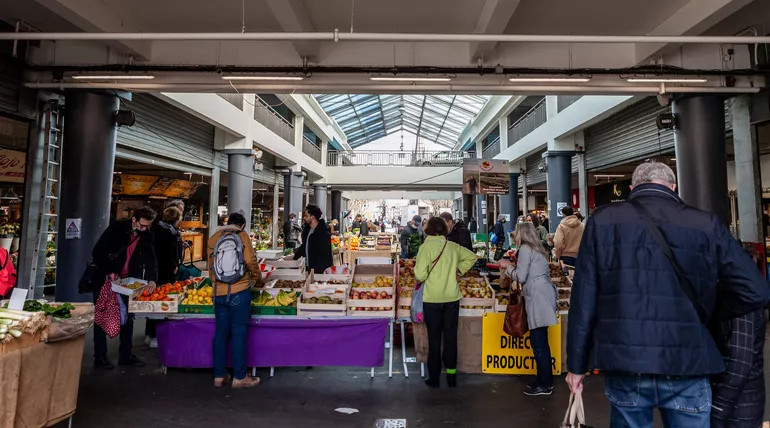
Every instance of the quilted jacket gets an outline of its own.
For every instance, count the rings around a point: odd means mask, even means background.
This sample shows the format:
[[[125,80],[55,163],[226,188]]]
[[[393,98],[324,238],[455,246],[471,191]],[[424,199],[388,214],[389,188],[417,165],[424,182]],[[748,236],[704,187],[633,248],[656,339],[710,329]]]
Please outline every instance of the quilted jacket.
[[[632,205],[624,202],[610,204],[589,217],[581,243],[572,293],[568,327],[567,360],[569,372],[583,374],[590,368],[613,372],[683,376],[701,376],[719,373],[725,369],[722,356],[708,330],[678,282],[675,272]],[[671,190],[655,183],[635,187],[629,196],[645,206],[671,248],[675,258],[688,277],[709,319],[728,320],[762,308],[770,298],[770,287],[750,258],[715,215],[688,206]]]

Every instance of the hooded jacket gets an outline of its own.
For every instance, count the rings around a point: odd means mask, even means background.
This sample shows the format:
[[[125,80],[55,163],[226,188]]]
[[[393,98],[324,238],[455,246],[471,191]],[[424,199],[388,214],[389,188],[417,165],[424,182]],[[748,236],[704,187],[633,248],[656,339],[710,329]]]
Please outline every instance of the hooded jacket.
[[[454,242],[463,247],[473,252],[473,246],[471,237],[470,232],[462,220],[457,220],[454,225],[452,229],[447,236],[447,240]]]
[[[554,255],[558,258],[563,256],[577,258],[578,252],[584,229],[584,225],[580,221],[574,214],[563,218],[557,228],[554,238]]]

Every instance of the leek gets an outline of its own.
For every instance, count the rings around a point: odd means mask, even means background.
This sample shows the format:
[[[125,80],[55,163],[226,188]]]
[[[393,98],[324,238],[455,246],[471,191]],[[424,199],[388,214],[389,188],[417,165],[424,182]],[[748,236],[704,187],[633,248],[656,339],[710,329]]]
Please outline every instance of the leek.
[[[18,330],[11,329],[8,331],[8,335],[9,334],[15,338],[17,338],[21,337],[22,333],[22,332]]]
[[[8,332],[8,326],[4,325],[3,325],[1,326],[0,327],[0,334],[4,334]]]
[[[4,319],[0,318],[0,325],[6,325],[4,326],[11,325],[13,322],[13,320],[8,319]]]

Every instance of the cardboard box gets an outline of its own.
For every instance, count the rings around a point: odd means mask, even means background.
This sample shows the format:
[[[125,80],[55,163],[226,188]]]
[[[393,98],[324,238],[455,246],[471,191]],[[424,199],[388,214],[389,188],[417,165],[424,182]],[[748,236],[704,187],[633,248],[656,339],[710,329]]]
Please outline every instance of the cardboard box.
[[[128,310],[131,313],[179,313],[179,303],[182,299],[182,294],[171,294],[167,296],[173,300],[167,301],[141,301],[135,300],[135,296],[130,296]]]
[[[136,278],[128,277],[122,279],[118,282],[113,282],[111,285],[112,291],[121,294],[129,296],[135,296],[141,293],[143,289],[147,287],[148,281]],[[126,287],[126,285],[132,284],[139,283],[143,284],[143,286],[139,288],[134,289]]]

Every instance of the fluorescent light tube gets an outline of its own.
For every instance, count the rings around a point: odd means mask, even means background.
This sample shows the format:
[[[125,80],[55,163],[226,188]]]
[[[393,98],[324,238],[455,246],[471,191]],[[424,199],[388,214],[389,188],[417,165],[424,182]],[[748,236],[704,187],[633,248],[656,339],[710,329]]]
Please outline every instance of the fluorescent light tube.
[[[508,79],[510,82],[525,83],[554,83],[552,82],[560,83],[585,83],[590,81],[592,79],[589,77],[561,77],[555,76],[553,77],[512,77]]]
[[[225,80],[252,81],[250,80],[265,81],[300,81],[305,78],[302,76],[276,76],[254,75],[223,75],[221,78]]]
[[[451,77],[417,77],[395,76],[391,77],[381,76],[372,76],[369,80],[376,81],[396,81],[419,82],[446,82],[451,81]]]
[[[71,76],[72,79],[85,80],[146,80],[153,79],[156,77],[153,75],[139,75],[135,74],[115,75],[91,75],[85,74],[83,75],[75,75]]]
[[[626,78],[627,82],[632,83],[706,83],[708,80],[705,78],[668,78],[663,77],[659,78]]]

